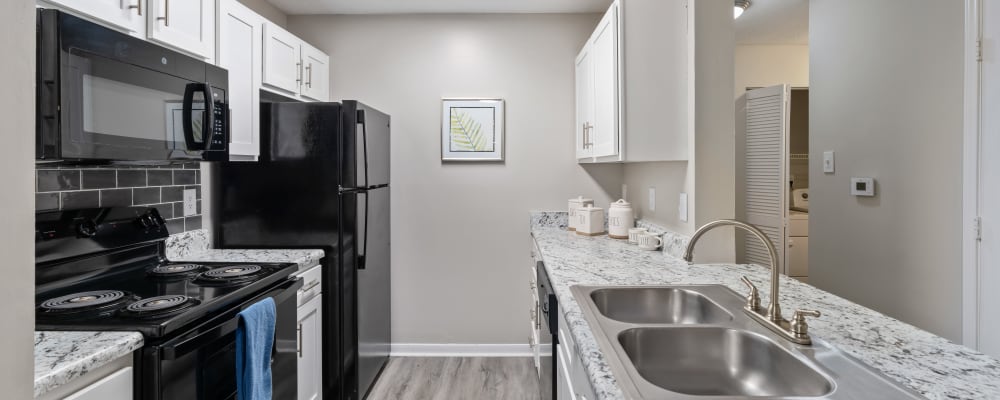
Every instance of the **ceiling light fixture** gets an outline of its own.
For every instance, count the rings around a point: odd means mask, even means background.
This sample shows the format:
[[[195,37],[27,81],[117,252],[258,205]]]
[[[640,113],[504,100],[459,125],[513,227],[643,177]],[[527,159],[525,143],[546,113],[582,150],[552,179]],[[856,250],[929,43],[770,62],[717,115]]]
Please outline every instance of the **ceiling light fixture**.
[[[751,4],[751,0],[735,0],[734,11],[734,19],[739,18],[744,12]]]

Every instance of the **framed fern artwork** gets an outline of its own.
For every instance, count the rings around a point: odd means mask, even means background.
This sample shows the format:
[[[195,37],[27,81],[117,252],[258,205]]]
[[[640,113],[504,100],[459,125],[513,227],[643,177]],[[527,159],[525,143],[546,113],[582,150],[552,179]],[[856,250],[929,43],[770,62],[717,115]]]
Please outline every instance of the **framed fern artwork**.
[[[442,130],[441,142],[442,150],[441,155],[442,161],[504,161],[504,100],[492,98],[444,98],[442,102]]]

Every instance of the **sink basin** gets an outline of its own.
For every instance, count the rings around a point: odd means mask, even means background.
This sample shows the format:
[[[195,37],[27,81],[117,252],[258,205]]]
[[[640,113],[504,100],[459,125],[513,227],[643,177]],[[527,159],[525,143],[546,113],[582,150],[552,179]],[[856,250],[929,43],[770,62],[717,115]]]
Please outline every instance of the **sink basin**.
[[[785,339],[744,313],[745,297],[723,285],[670,285],[666,286],[571,286],[571,291],[588,323],[613,375],[625,398],[668,400],[734,400],[748,398],[760,398],[790,400],[815,399],[845,400],[868,399],[920,399],[924,398],[815,336],[811,346],[798,345]]]
[[[658,287],[634,288],[611,288],[594,290],[589,296],[600,313],[608,318],[622,322],[640,324],[712,324],[728,322],[734,318],[731,314],[702,294],[686,289]]]
[[[832,392],[833,384],[822,375],[770,340],[751,332],[720,327],[694,327],[672,328],[630,328],[619,334],[618,341],[640,375],[652,384],[673,392],[697,396],[784,397],[820,397]]]

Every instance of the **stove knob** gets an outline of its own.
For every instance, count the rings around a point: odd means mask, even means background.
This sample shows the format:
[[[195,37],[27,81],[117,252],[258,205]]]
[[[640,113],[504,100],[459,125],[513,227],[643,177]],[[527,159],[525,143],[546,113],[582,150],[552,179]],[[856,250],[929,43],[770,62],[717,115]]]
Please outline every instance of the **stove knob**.
[[[81,236],[86,237],[92,237],[96,235],[97,231],[97,226],[95,222],[91,220],[85,220],[77,225],[77,231]]]

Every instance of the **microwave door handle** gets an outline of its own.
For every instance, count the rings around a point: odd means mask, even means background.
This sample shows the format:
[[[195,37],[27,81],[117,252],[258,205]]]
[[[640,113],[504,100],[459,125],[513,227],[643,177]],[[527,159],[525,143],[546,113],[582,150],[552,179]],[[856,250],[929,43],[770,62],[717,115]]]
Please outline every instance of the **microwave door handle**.
[[[207,83],[190,83],[186,85],[182,106],[182,127],[187,150],[205,150],[208,143],[206,133],[210,132],[211,126],[214,122],[214,117],[213,112],[214,104],[210,97],[211,92]],[[195,110],[193,108],[194,94],[198,92],[203,93],[204,101],[204,112],[202,127],[202,143],[195,141],[193,129],[193,115]]]
[[[213,135],[215,122],[214,98],[211,83],[207,81],[203,85],[205,107],[202,128],[202,144],[199,150],[209,150],[209,149]]]
[[[239,323],[239,316],[234,317],[198,335],[176,343],[169,343],[161,347],[160,351],[162,360],[172,360],[177,359],[210,343],[236,331]],[[300,277],[294,277],[279,287],[253,299],[245,303],[241,308],[242,309],[266,298],[273,297],[276,304],[281,304],[297,294],[297,290],[303,285]]]

